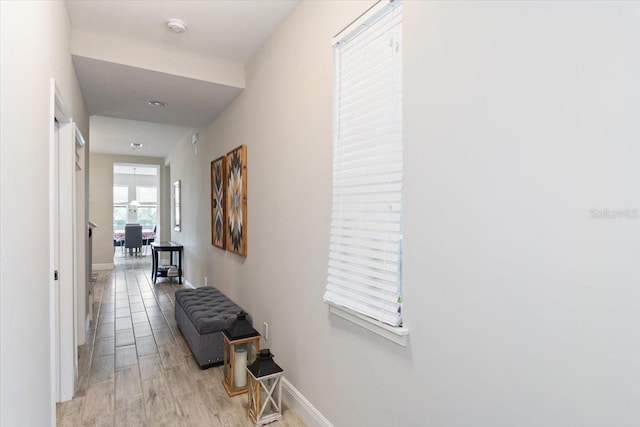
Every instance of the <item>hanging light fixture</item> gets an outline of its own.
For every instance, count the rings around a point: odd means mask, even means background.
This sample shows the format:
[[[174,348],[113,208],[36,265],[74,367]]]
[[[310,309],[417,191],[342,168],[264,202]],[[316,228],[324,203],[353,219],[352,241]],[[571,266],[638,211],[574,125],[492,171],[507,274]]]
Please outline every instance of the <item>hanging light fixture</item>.
[[[140,204],[135,198],[129,204],[129,211],[133,212],[137,212],[137,208],[141,205]],[[134,188],[137,194],[136,177],[136,169],[135,167],[133,168],[134,172]]]

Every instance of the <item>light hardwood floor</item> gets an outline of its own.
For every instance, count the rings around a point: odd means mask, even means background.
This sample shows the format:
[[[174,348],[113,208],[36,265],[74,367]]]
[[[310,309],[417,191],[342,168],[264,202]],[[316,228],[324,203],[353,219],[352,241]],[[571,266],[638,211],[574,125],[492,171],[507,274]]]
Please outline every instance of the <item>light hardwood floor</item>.
[[[75,397],[71,400],[57,405],[57,426],[182,426],[186,427],[215,426],[253,426],[246,413],[247,395],[228,397],[221,383],[223,378],[222,367],[200,370],[178,328],[174,316],[174,292],[184,286],[161,279],[154,286],[150,279],[150,256],[124,259],[117,250],[114,271],[100,271],[94,290],[95,319],[87,332],[87,344],[80,349],[78,386]],[[295,412],[285,408],[282,421],[269,424],[274,427],[296,427],[306,425]]]

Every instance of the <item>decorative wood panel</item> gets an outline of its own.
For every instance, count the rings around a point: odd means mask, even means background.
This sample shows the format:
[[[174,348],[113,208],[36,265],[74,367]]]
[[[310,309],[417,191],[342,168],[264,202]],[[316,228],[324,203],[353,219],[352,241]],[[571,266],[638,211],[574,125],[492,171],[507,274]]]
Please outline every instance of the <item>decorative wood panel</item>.
[[[223,156],[211,162],[211,207],[212,229],[212,244],[223,249],[226,247],[226,225],[225,204],[226,168],[226,157]]]
[[[226,179],[227,183],[226,190],[226,218],[227,222],[226,249],[243,256],[247,256],[247,178],[246,145],[241,146],[229,152],[226,157]]]

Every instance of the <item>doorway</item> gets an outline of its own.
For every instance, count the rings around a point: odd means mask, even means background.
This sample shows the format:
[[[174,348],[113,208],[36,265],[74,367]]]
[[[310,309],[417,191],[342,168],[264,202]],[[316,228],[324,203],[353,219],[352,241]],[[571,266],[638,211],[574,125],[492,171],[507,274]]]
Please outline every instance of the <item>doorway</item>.
[[[160,166],[152,164],[120,163],[115,163],[113,169],[113,214],[114,246],[114,257],[122,255],[125,241],[125,224],[138,224],[142,226],[144,253],[146,253],[146,246],[153,241],[160,232],[161,211],[160,206],[161,193],[160,180]]]

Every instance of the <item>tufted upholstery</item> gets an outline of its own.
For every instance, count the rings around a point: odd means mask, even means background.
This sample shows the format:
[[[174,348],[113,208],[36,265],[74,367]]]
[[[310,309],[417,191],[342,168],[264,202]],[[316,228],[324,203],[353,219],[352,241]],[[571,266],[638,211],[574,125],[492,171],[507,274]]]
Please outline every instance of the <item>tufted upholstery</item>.
[[[197,331],[201,335],[221,331],[227,328],[236,318],[236,314],[242,309],[218,290],[212,287],[201,287],[194,289],[186,289],[180,290],[175,292],[176,305],[180,306]],[[246,318],[251,322],[250,315]]]

